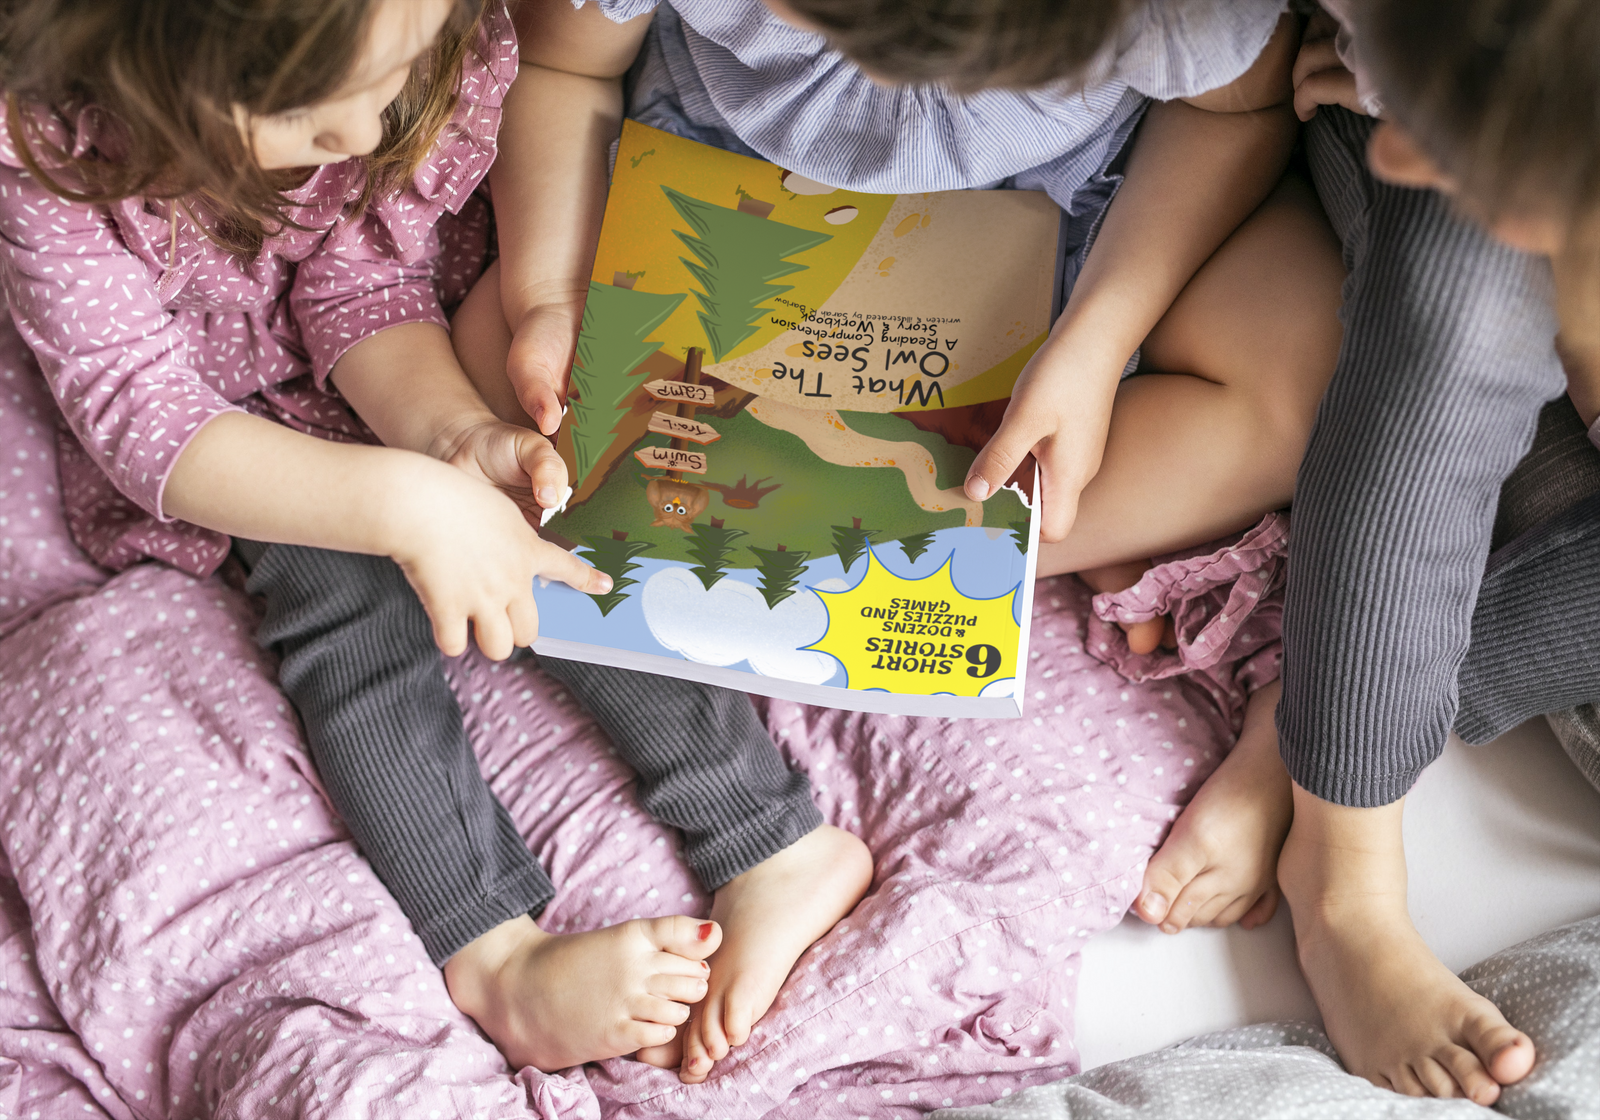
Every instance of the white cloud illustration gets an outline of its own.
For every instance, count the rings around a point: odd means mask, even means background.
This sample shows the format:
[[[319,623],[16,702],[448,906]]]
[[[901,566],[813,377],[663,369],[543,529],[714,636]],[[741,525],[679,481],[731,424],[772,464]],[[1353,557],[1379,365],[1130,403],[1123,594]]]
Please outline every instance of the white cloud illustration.
[[[823,684],[834,676],[838,663],[827,654],[796,648],[816,641],[828,627],[827,611],[818,597],[802,587],[770,611],[755,586],[725,577],[708,592],[688,569],[672,567],[658,571],[646,581],[639,596],[645,619],[655,640],[693,662],[724,667],[746,660],[759,674],[809,684]]]

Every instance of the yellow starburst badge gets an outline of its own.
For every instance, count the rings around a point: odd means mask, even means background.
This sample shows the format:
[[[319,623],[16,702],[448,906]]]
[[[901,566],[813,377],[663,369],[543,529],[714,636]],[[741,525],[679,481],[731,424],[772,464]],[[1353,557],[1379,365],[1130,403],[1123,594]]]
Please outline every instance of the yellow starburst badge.
[[[850,689],[881,689],[902,694],[976,696],[991,684],[1014,678],[1021,631],[1012,611],[1019,587],[993,599],[973,599],[958,591],[951,580],[951,560],[923,579],[905,579],[887,570],[869,549],[867,574],[852,588],[837,592],[817,590],[829,613],[827,633],[808,648],[831,654],[845,666]]]

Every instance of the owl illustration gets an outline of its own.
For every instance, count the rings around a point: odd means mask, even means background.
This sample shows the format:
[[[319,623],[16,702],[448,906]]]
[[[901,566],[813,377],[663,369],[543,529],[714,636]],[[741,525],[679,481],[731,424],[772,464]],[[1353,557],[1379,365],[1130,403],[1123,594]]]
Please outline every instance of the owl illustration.
[[[647,498],[654,513],[652,527],[666,526],[693,533],[693,520],[707,508],[710,498],[706,487],[663,478],[654,478],[647,485]]]

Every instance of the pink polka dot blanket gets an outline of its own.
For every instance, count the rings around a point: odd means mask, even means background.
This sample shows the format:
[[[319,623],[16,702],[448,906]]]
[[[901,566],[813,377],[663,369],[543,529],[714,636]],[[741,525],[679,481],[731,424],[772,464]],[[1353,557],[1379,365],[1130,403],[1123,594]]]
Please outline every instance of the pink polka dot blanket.
[[[111,576],[73,549],[61,514],[54,456],[57,418],[13,333],[0,335],[0,1116],[18,1117],[536,1117],[549,1120],[608,1117],[910,1117],[943,1105],[980,1103],[1077,1070],[1072,1011],[1081,946],[1123,917],[1164,829],[1233,741],[1243,693],[1272,643],[1239,635],[1267,629],[1283,539],[1276,521],[1241,544],[1161,565],[1137,587],[1098,604],[1074,578],[1044,581],[1036,596],[1027,717],[993,722],[887,718],[770,702],[761,711],[790,763],[808,770],[825,817],[865,838],[878,861],[871,894],[803,958],[765,1020],[703,1086],[683,1087],[672,1074],[620,1059],[553,1076],[512,1068],[449,1000],[441,976],[325,801],[269,658],[255,647],[252,603],[228,585],[148,561]],[[708,900],[678,860],[676,835],[640,814],[629,774],[584,712],[533,667],[464,657],[450,667],[485,773],[561,889],[545,924],[570,931],[639,916],[707,912]],[[1101,614],[1176,607],[1184,642],[1168,662],[1132,666]]]

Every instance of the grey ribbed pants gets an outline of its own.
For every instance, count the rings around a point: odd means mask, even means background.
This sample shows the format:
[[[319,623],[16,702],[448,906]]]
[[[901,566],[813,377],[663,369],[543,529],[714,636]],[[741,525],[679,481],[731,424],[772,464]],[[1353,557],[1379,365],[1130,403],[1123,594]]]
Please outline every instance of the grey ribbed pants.
[[[1432,192],[1402,189],[1376,181],[1366,166],[1366,147],[1374,122],[1330,105],[1319,110],[1305,134],[1318,194],[1344,246],[1349,276],[1345,289],[1343,346],[1297,479],[1284,618],[1283,695],[1276,714],[1281,751],[1293,779],[1319,798],[1351,806],[1377,806],[1400,798],[1443,747],[1469,684],[1461,679],[1470,644],[1478,646],[1474,691],[1521,658],[1553,678],[1589,671],[1550,639],[1514,652],[1533,635],[1503,630],[1535,569],[1531,555],[1482,584],[1500,490],[1532,443],[1542,406],[1562,393],[1566,383],[1552,345],[1556,330],[1549,265],[1496,244]],[[1600,599],[1569,583],[1563,633],[1600,633]],[[1538,563],[1559,583],[1581,574],[1557,569],[1549,554]]]
[[[1600,699],[1600,457],[1570,402],[1564,396],[1543,409],[1532,450],[1503,486],[1491,553],[1473,616],[1471,643],[1457,679],[1460,702],[1454,729],[1469,743],[1485,743],[1525,720]]]
[[[399,903],[436,964],[494,926],[525,912],[537,917],[557,892],[478,768],[425,613],[399,567],[386,558],[236,540],[236,550],[251,571],[247,589],[267,602],[258,641],[280,655],[280,686],[301,715],[311,756],[333,803],[377,874]],[[821,823],[805,774],[789,771],[744,694],[633,672],[541,657],[540,667],[561,681],[592,714],[638,777],[638,800],[647,813],[684,833],[685,859],[707,889],[715,889],[809,833]]]

